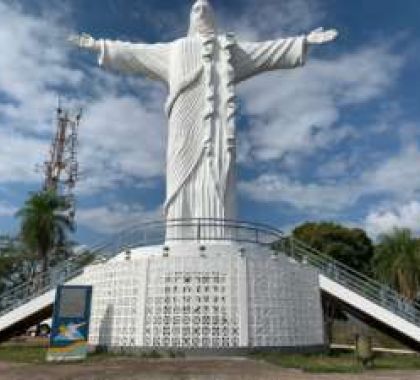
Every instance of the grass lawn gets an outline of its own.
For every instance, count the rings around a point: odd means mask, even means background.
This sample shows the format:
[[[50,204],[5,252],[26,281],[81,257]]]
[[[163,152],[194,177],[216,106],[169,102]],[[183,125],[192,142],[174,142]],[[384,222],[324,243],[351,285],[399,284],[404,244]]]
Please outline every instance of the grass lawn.
[[[41,363],[45,362],[46,355],[47,349],[44,347],[35,346],[13,345],[0,345],[0,361],[14,362],[27,363]]]
[[[353,353],[346,353],[338,352],[332,355],[310,354],[292,354],[270,353],[259,353],[251,355],[252,359],[263,360],[279,366],[283,368],[289,368],[302,369],[303,371],[317,373],[355,373],[365,371],[361,363],[358,363]],[[377,354],[374,361],[373,370],[416,370],[420,369],[420,356],[408,355]]]
[[[285,353],[258,353],[250,355],[250,359],[262,360],[279,366],[283,368],[291,368],[300,369],[307,372],[320,373],[354,373],[361,372],[365,370],[360,363],[357,362],[353,354],[349,353],[337,352],[333,355],[311,354],[286,354]],[[14,344],[0,345],[0,361],[26,363],[34,364],[45,363],[46,351],[45,347]],[[382,354],[377,356],[374,362],[373,370],[420,370],[420,356],[408,355],[396,355]],[[106,353],[89,355],[87,362],[94,362],[120,356]],[[139,355],[138,360],[143,360]]]
[[[42,363],[46,363],[46,358],[48,347],[43,345],[7,343],[5,344],[0,344],[0,361],[8,362],[25,363],[33,364]],[[100,352],[96,353],[88,354],[87,362],[93,362],[107,360],[111,358],[126,357],[135,357],[135,355],[124,355],[111,353]],[[145,354],[136,356],[140,359],[150,359],[163,357],[162,355],[153,353],[145,355]]]

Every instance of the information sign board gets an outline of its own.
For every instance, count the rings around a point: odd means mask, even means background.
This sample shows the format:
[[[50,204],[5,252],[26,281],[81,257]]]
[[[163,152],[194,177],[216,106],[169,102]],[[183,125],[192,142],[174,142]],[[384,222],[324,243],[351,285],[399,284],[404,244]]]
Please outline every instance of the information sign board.
[[[92,286],[59,286],[56,292],[50,341],[50,345],[47,356],[47,361],[58,361],[81,360],[86,358],[87,354],[87,347],[89,331],[89,323],[91,308]]]

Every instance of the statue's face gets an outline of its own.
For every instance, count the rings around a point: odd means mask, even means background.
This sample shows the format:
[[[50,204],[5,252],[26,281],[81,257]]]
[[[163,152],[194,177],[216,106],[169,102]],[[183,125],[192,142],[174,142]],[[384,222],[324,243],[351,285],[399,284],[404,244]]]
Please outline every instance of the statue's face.
[[[213,10],[211,6],[206,2],[201,1],[197,1],[192,8],[190,19],[190,34],[194,33],[205,34],[211,33],[215,31],[215,18]]]

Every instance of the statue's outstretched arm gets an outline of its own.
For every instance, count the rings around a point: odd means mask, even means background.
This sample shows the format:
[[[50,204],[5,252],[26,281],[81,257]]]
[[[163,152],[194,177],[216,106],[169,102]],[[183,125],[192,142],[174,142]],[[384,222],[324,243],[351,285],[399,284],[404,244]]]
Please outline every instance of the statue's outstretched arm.
[[[89,50],[98,54],[98,62],[100,66],[106,67],[116,71],[132,74],[139,74],[147,76],[151,78],[160,80],[164,82],[168,82],[170,58],[170,44],[155,44],[135,43],[119,41],[103,40],[105,39],[96,40],[89,34],[83,33],[79,35],[73,35],[68,38],[70,43],[80,48]]]
[[[325,29],[321,27],[316,29],[309,33],[306,37],[306,43],[310,45],[314,45],[328,43],[333,41],[337,38],[338,34],[338,31],[334,29],[324,30]]]
[[[98,52],[101,50],[101,46],[99,41],[95,40],[92,36],[86,33],[83,33],[79,35],[73,35],[69,36],[68,41],[69,42],[77,47],[93,51],[94,52]]]
[[[327,43],[337,39],[338,33],[335,29],[325,30],[322,28],[318,28],[306,35],[269,41],[255,42],[238,42],[234,51],[234,62],[236,82],[240,82],[262,72],[280,69],[288,69],[297,67],[305,64],[308,48],[309,46]]]

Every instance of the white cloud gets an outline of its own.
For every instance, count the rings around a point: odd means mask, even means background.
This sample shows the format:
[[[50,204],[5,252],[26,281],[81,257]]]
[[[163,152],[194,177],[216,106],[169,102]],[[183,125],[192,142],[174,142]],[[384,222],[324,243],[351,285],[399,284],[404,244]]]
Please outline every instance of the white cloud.
[[[280,2],[275,0],[266,0],[263,2],[250,1],[236,7],[234,14],[220,14],[219,17],[222,28],[229,31],[233,30],[240,38],[250,40],[257,40],[265,38],[273,38],[273,36],[283,36],[289,34],[301,33],[318,25],[325,13],[319,1],[309,0],[284,0]]]
[[[369,175],[370,179],[369,180],[373,191],[390,193],[395,194],[398,198],[406,200],[420,194],[420,178],[419,174],[420,170],[420,152],[418,147],[411,143],[407,146],[404,146],[400,154],[390,158],[378,167],[378,169],[373,173]]]
[[[420,168],[420,151],[415,145],[403,146],[400,153],[380,163],[372,163],[372,167],[358,176],[348,176],[341,180],[320,178],[314,182],[305,183],[297,180],[293,181],[283,175],[272,172],[263,174],[252,180],[239,182],[239,189],[248,197],[258,201],[272,203],[286,202],[300,210],[309,213],[339,213],[351,207],[364,196],[375,195],[380,195],[395,202],[405,202],[420,195],[420,179],[418,175]],[[345,164],[338,162],[338,168]],[[338,170],[332,164],[332,170]]]
[[[135,226],[145,222],[161,219],[162,215],[160,210],[145,210],[143,206],[138,204],[130,205],[122,203],[115,203],[115,204],[93,208],[81,209],[77,211],[77,223],[97,232],[105,234],[112,234],[127,230],[128,226]]]
[[[0,57],[0,100],[0,117],[6,121],[9,128],[17,127],[38,132],[48,130],[50,126],[51,115],[57,102],[56,89],[64,84],[69,87],[76,86],[81,83],[82,73],[68,65],[65,37],[66,33],[60,25],[55,21],[46,17],[37,17],[24,13],[19,6],[8,3],[0,2],[0,46],[2,53]]]
[[[51,128],[51,120],[57,100],[54,88],[63,84],[71,87],[77,85],[82,78],[81,72],[70,68],[67,64],[65,49],[57,44],[61,39],[62,28],[47,18],[37,18],[24,13],[18,5],[14,5],[0,1],[0,49],[2,53],[0,57],[0,183],[21,182],[27,183],[39,180],[41,175],[35,173],[35,165],[43,163],[48,152],[48,142],[45,138],[45,132]]]
[[[330,178],[331,179],[341,177],[346,174],[348,175],[349,171],[351,168],[353,163],[351,158],[338,156],[333,158],[329,161],[322,164],[316,169],[317,176],[321,179],[326,179]]]
[[[273,203],[285,202],[304,212],[317,214],[335,215],[353,206],[364,196],[380,194],[393,199],[404,200],[420,191],[418,172],[419,153],[417,148],[404,145],[399,154],[384,160],[384,154],[378,155],[383,161],[373,159],[361,164],[362,157],[350,154],[325,155],[324,162],[318,170],[318,179],[310,181],[294,180],[276,171],[281,165],[283,173],[288,169],[295,172],[295,178],[299,178],[300,165],[323,149],[337,146],[339,142],[345,146],[346,142],[357,143],[361,133],[354,126],[343,123],[342,119],[346,114],[348,106],[362,106],[374,100],[385,99],[388,91],[396,82],[405,61],[404,55],[393,53],[391,44],[381,44],[375,43],[328,61],[309,57],[306,67],[294,70],[263,75],[244,84],[240,89],[243,102],[243,114],[253,116],[249,131],[242,133],[239,154],[240,161],[253,167],[256,162],[267,168],[264,173],[251,180],[240,182],[240,189],[247,196],[257,201]],[[344,150],[351,153],[352,147],[348,143]],[[357,165],[361,168],[349,174]]]
[[[2,130],[0,126],[0,182],[20,182],[24,183],[40,181],[41,177],[41,173],[36,173],[36,164],[42,164],[46,157],[48,150],[48,141],[33,137],[23,135],[19,132]]]
[[[367,46],[333,60],[308,59],[307,67],[262,75],[247,82],[240,89],[240,94],[244,100],[243,113],[254,117],[250,131],[247,135],[250,157],[263,161],[282,158],[287,153],[298,153],[304,156],[312,153],[318,149],[329,145],[333,145],[352,135],[354,131],[346,125],[338,126],[345,106],[359,104],[384,96],[386,92],[396,81],[403,59],[389,51],[389,46]]]
[[[122,181],[129,181],[133,178],[139,180],[163,175],[165,158],[164,154],[165,136],[165,125],[163,114],[153,109],[148,109],[140,100],[133,97],[123,96],[118,97],[108,96],[97,100],[90,105],[83,119],[80,131],[80,160],[81,170],[85,173],[82,178],[88,178],[87,182],[82,181],[80,191],[92,193],[101,189],[115,186]]]
[[[314,183],[304,184],[298,181],[293,181],[282,175],[270,174],[263,174],[255,180],[250,182],[240,182],[239,187],[242,192],[253,199],[264,202],[284,202],[308,213],[316,213],[322,211],[324,214],[337,212],[351,205],[357,200],[360,195],[359,190],[355,184],[342,184]]]
[[[412,201],[408,203],[401,205],[390,210],[383,210],[370,212],[366,218],[365,223],[366,230],[371,236],[376,237],[382,233],[386,233],[390,231],[394,228],[409,228],[415,233],[420,234],[420,202],[416,201]]]
[[[79,104],[85,107],[80,129],[80,157],[81,179],[79,193],[94,193],[104,189],[116,188],[124,181],[142,181],[162,175],[165,159],[164,153],[165,135],[163,104],[163,91],[150,86],[146,81],[135,78],[124,78],[91,66],[82,70],[74,68],[70,55],[78,55],[79,62],[83,62],[83,55],[76,49],[72,49],[66,41],[70,28],[54,17],[36,16],[25,13],[21,7],[0,1],[0,46],[2,53],[0,59],[0,183],[23,182],[36,182],[42,175],[34,173],[35,166],[43,163],[47,157],[49,144],[54,130],[54,113],[60,88],[70,99],[73,93]],[[70,100],[70,104],[75,105],[74,100]]]
[[[0,217],[9,217],[15,215],[18,209],[8,203],[0,202]]]

